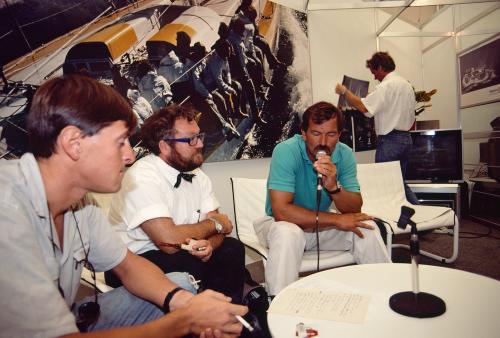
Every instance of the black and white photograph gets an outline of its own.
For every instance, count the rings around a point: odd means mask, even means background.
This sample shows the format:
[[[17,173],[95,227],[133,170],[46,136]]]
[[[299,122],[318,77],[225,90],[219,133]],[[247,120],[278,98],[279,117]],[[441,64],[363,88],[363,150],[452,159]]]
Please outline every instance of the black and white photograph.
[[[460,104],[462,108],[484,104],[494,102],[500,100],[500,34],[495,35],[495,36],[460,53],[458,57],[459,71]]]
[[[53,77],[76,72],[93,77],[115,88],[127,99],[136,114],[140,126],[147,117],[164,106],[172,103],[193,105],[200,113],[200,130],[205,133],[203,154],[207,162],[269,157],[275,145],[299,132],[299,116],[311,103],[311,91],[309,57],[307,46],[306,15],[266,0],[253,1],[249,14],[240,9],[240,1],[179,1],[157,0],[129,1],[59,1],[47,3],[40,0],[10,1],[0,4],[0,45],[3,51],[1,57],[3,89],[0,106],[0,127],[1,155],[6,156],[18,156],[26,151],[25,119],[31,98],[40,84]],[[239,66],[236,44],[231,43],[231,35],[246,34],[247,29],[256,34],[252,42],[245,39],[246,59],[250,61],[245,68]],[[141,153],[139,131],[131,137],[134,148]],[[225,52],[225,46],[229,54],[225,59],[226,67],[216,63]],[[220,79],[209,75],[219,67],[224,68]],[[228,39],[228,45],[217,48],[217,42]]]
[[[374,119],[365,116],[353,107],[350,106],[345,99],[345,97],[341,95],[339,98],[338,107],[343,111],[344,119],[344,124],[341,136],[340,141],[348,145],[356,152],[376,149],[376,137]],[[365,97],[368,93],[369,81],[357,79],[344,75],[342,84],[358,97]]]

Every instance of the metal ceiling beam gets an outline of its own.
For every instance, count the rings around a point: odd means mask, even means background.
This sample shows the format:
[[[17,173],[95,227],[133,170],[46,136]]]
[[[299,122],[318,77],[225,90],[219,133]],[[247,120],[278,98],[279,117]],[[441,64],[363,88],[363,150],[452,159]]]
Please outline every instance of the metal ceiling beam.
[[[472,25],[483,18],[500,8],[500,3],[497,3],[480,13],[455,29],[455,34],[453,35],[458,35],[468,27]],[[434,42],[422,50],[423,54],[447,40],[450,37],[443,37]],[[462,34],[465,35],[471,35],[471,33],[467,33],[469,34]]]
[[[409,7],[411,6],[411,4],[416,0],[408,0],[404,3],[406,4],[403,6],[395,13],[378,29],[376,33],[376,37],[380,37],[379,36],[392,22],[398,18],[401,13]]]

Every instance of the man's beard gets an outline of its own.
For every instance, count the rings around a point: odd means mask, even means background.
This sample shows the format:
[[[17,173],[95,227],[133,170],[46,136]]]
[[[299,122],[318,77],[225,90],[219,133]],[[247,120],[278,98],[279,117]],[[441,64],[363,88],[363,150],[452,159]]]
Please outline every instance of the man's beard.
[[[201,149],[200,149],[188,159],[183,158],[181,154],[177,151],[175,147],[172,146],[170,155],[167,159],[167,163],[172,167],[181,172],[188,172],[193,170],[201,166],[203,162],[203,158]]]

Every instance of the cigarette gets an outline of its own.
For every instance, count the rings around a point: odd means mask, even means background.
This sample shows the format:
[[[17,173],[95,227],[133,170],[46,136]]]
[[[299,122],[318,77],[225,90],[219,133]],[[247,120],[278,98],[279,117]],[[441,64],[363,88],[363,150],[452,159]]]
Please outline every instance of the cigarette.
[[[246,328],[250,331],[248,332],[253,332],[254,330],[254,328],[244,319],[240,316],[239,315],[235,315],[236,319]]]

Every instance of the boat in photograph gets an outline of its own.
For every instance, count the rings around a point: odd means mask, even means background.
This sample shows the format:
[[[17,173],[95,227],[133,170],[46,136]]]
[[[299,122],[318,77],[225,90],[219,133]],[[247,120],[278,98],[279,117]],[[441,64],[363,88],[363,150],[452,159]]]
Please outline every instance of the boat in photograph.
[[[146,60],[156,74],[161,59],[172,50],[176,50],[176,34],[182,31],[189,36],[192,46],[196,44],[205,47],[206,55],[185,72],[190,72],[210,55],[212,47],[219,38],[218,29],[222,22],[229,24],[239,5],[239,1],[206,0],[202,1],[133,1],[122,9],[111,6],[92,21],[53,40],[44,44],[31,52],[4,65],[3,72],[7,80],[0,98],[0,158],[17,158],[28,149],[25,122],[31,99],[39,85],[48,79],[65,74],[77,72],[85,74],[114,87],[131,101],[131,90],[139,90],[138,95],[143,95],[156,110],[172,99],[167,95],[169,87],[159,91],[155,87],[148,92],[139,85],[141,66]],[[237,118],[229,117],[228,112],[206,109],[198,103],[196,98],[190,92],[180,104],[192,103],[201,113],[200,127],[206,134],[204,154],[209,160],[224,160],[237,158],[255,125],[266,123],[264,114]],[[274,51],[279,30],[278,23],[278,6],[270,1],[256,0],[254,5],[258,13],[256,26]],[[265,62],[264,78],[271,80],[272,71]],[[265,108],[266,100],[257,98],[257,107],[262,112]],[[136,150],[140,151],[140,139],[134,138]],[[165,87],[173,86],[179,79],[169,80]]]

